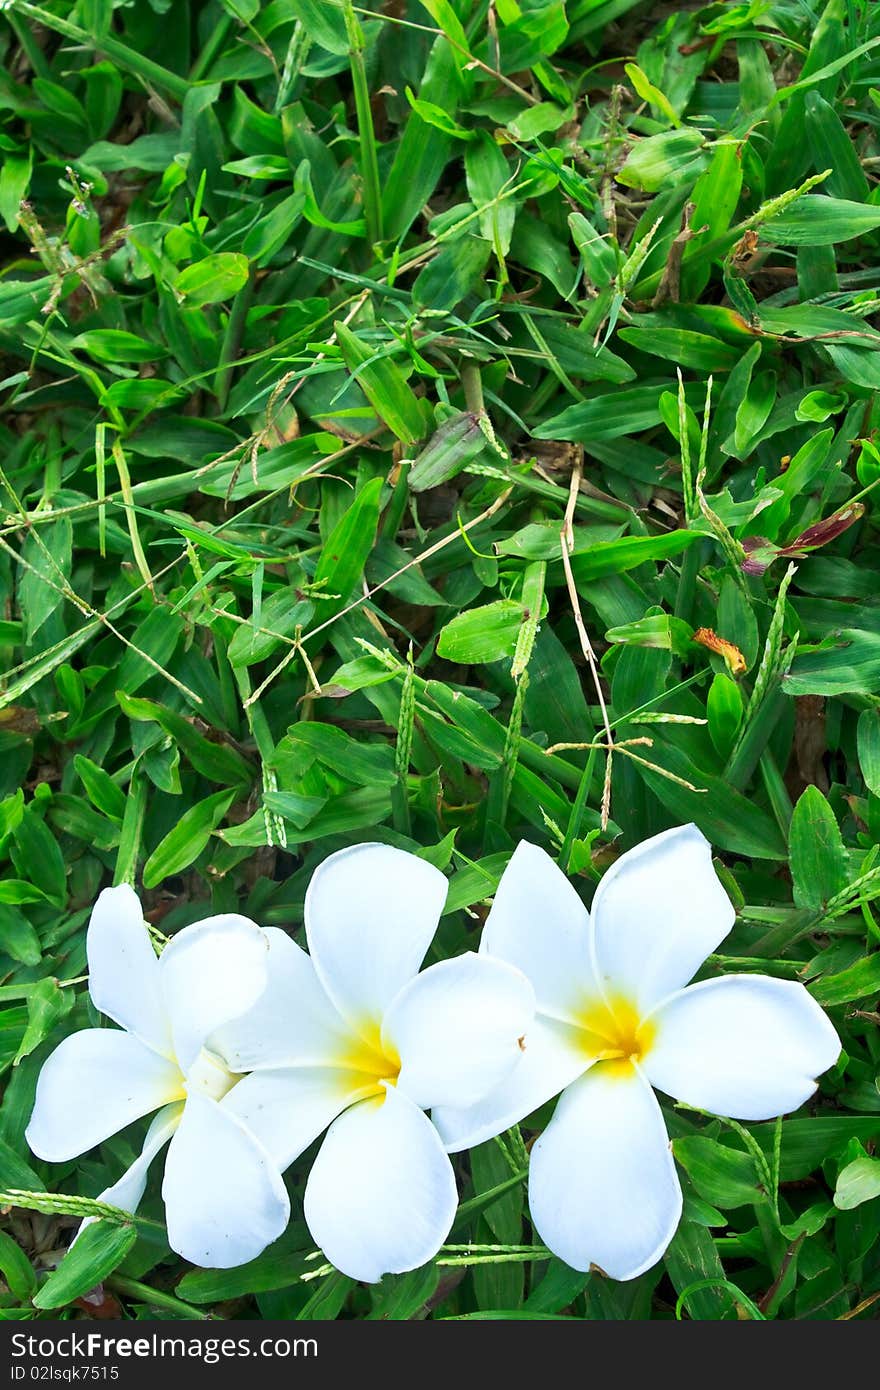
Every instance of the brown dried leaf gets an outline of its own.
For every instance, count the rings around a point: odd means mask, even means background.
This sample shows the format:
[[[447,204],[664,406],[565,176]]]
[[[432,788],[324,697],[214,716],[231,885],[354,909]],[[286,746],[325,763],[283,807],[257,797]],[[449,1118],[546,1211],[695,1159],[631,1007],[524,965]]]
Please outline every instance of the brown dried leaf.
[[[742,653],[736,645],[721,637],[712,628],[701,628],[694,632],[693,641],[722,656],[732,677],[736,677],[745,673],[747,665]]]

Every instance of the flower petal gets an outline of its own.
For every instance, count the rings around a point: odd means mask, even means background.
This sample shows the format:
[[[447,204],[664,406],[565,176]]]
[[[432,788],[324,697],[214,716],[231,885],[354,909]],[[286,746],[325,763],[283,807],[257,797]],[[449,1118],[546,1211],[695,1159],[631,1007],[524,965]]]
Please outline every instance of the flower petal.
[[[231,1268],[253,1259],[283,1233],[289,1218],[289,1199],[279,1171],[257,1140],[244,1128],[236,1116],[202,1093],[188,1096],[183,1116],[172,1140],[166,1162],[162,1193],[165,1204],[169,1244],[176,1252],[197,1265],[216,1268]]]
[[[216,1030],[207,1041],[207,1046],[221,1056],[232,1071],[251,1071],[257,1069],[330,1064],[352,1046],[350,1031],[328,997],[309,956],[278,928],[266,928],[263,933],[269,944],[268,979],[265,991],[247,1013]]]
[[[826,1015],[801,984],[762,976],[732,975],[695,984],[664,1001],[652,1016],[657,1036],[642,1065],[651,1083],[683,1103],[741,1120],[765,1120],[795,1110],[815,1092],[817,1077],[834,1064],[841,1050],[839,1037]]]
[[[552,1251],[573,1268],[585,1272],[594,1264],[615,1280],[633,1279],[657,1262],[672,1238],[681,1215],[682,1199],[663,1119],[653,1092],[635,1068],[602,1062],[564,1092],[551,1124],[531,1149],[529,1204],[536,1230]]]
[[[521,970],[533,983],[540,1012],[573,1022],[597,993],[590,956],[589,915],[573,886],[547,853],[535,845],[520,841],[501,878],[482,936],[481,950],[502,959]]]
[[[313,874],[305,900],[305,921],[310,954],[325,989],[342,1015],[356,1031],[371,1037],[390,1002],[418,970],[434,934],[447,895],[448,881],[438,869],[414,855],[383,844],[361,844],[329,856]]]
[[[518,1122],[562,1091],[592,1064],[584,1050],[582,1033],[556,1020],[537,1014],[525,1037],[525,1049],[513,1072],[483,1099],[468,1108],[436,1106],[432,1109],[432,1118],[448,1152],[459,1152],[488,1140]]]
[[[421,1266],[435,1255],[451,1229],[457,1205],[457,1192],[451,1164],[429,1119],[408,1098],[389,1085],[384,1100],[368,1099],[349,1108],[332,1124],[312,1168],[305,1191],[304,1212],[310,1232],[331,1263],[349,1277],[376,1283],[384,1273],[401,1273]]]
[[[710,845],[695,825],[684,825],[654,836],[622,855],[603,877],[591,905],[596,963],[606,992],[623,994],[642,1015],[675,990],[682,988],[733,927],[735,912],[713,868]]]
[[[38,1079],[34,1109],[25,1135],[34,1154],[48,1161],[61,1162],[80,1155],[144,1115],[182,1097],[181,1076],[177,1067],[145,1046],[136,1036],[115,1029],[91,1029],[76,1033],[63,1040],[44,1063]]]
[[[526,977],[503,961],[470,953],[433,965],[406,984],[385,1013],[382,1029],[382,1047],[392,1046],[402,1061],[398,1087],[424,1110],[436,1105],[472,1106],[507,1077],[523,1056],[521,1043],[534,1017],[534,991]]]
[[[137,1210],[144,1193],[150,1164],[164,1145],[168,1142],[177,1126],[183,1111],[183,1102],[166,1106],[155,1115],[147,1132],[141,1154],[116,1182],[99,1194],[97,1200],[134,1214]],[[98,1217],[86,1217],[81,1222],[71,1246],[78,1240],[84,1230],[96,1221]]]
[[[87,933],[87,951],[89,974],[89,992],[95,1007],[161,1055],[173,1058],[171,1033],[160,986],[158,958],[151,943],[138,896],[128,884],[101,891],[92,912]]]
[[[185,928],[172,939],[159,958],[161,986],[173,1033],[175,1054],[185,1074],[197,1057],[208,1036],[222,1025],[241,1016],[253,1006],[264,990],[268,979],[268,942],[260,928],[247,918],[232,913],[209,918]]]
[[[320,1135],[351,1101],[364,1083],[364,1075],[338,1068],[305,1066],[252,1073],[234,1086],[221,1102],[258,1140],[282,1172]]]
[[[165,1144],[169,1141],[176,1129],[183,1113],[183,1101],[165,1106],[155,1115],[147,1132],[141,1153],[135,1161],[115,1183],[100,1193],[97,1200],[115,1206],[124,1211],[135,1213],[144,1193],[150,1165]],[[80,1231],[88,1224],[96,1218],[86,1218],[80,1227]]]

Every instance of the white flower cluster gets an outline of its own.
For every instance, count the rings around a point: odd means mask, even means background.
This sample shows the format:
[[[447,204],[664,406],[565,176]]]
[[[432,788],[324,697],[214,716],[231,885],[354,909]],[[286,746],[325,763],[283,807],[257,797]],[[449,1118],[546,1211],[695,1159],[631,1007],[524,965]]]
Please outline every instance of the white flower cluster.
[[[148,1113],[155,1112],[140,1157],[100,1199],[133,1213],[144,1193],[149,1164],[170,1139],[162,1188],[170,1246],[195,1264],[227,1268],[253,1259],[285,1230],[291,1208],[282,1172],[326,1130],[303,1195],[305,1220],[328,1260],[349,1276],[371,1282],[430,1262],[450,1232],[458,1203],[450,1155],[500,1133],[561,1093],[554,1115],[531,1150],[529,1204],[535,1231],[553,1252],[579,1271],[596,1265],[615,1279],[633,1279],[661,1257],[681,1217],[682,1195],[654,1087],[691,1106],[742,1120],[770,1119],[802,1105],[841,1050],[835,1030],[802,985],[763,976],[729,975],[688,983],[733,926],[734,913],[713,869],[709,846],[694,825],[659,834],[620,857],[600,882],[591,913],[547,854],[522,841],[499,883],[478,951],[421,968],[445,904],[448,880],[423,859],[383,844],[363,844],[330,856],[313,875],[304,907],[308,954],[283,933],[234,914],[214,917],[181,930],[157,958],[135,892],[126,885],[101,892],[86,938],[93,1005],[121,1027],[83,1030],[64,1039],[42,1067],[27,1137],[33,1152],[47,1161],[69,1161]]]

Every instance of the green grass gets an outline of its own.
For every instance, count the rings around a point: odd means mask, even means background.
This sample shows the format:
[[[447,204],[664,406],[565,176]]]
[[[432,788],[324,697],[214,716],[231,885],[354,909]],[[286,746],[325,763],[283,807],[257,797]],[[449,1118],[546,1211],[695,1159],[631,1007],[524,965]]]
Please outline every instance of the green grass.
[[[627,0],[497,0],[489,28],[485,0],[403,0],[370,8],[305,0],[163,0],[11,2],[0,14],[2,447],[0,451],[0,1053],[0,1188],[39,1193],[2,1218],[0,1315],[39,1316],[31,1300],[70,1228],[70,1197],[95,1197],[136,1153],[138,1127],[72,1165],[39,1164],[22,1139],[40,1063],[64,1034],[86,1023],[84,927],[99,887],[131,878],[165,934],[211,911],[237,910],[301,936],[303,893],[314,866],[337,848],[367,837],[422,851],[453,880],[436,954],[475,945],[485,906],[513,844],[525,836],[556,852],[586,897],[618,850],[691,818],[712,841],[738,923],[711,966],[800,978],[829,1010],[846,1050],[805,1111],[776,1124],[734,1126],[665,1106],[686,1192],[685,1219],[662,1264],[629,1285],[574,1273],[532,1241],[518,1132],[456,1161],[463,1204],[451,1242],[432,1267],[359,1288],[315,1258],[300,1212],[308,1154],[289,1171],[295,1221],[278,1244],[242,1271],[190,1271],[165,1245],[156,1175],[135,1225],[107,1215],[65,1297],[104,1276],[105,1297],[139,1317],[394,1318],[565,1315],[581,1319],[874,1318],[880,1301],[880,1200],[873,1148],[880,1136],[880,553],[877,536],[880,243],[880,10],[864,0],[785,0],[679,9]]]

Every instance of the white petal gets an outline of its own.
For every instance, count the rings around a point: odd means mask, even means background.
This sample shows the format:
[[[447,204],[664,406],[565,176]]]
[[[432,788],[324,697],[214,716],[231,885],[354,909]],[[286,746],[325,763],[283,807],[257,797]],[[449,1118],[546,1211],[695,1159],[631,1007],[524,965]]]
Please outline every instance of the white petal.
[[[448,1152],[459,1152],[488,1140],[515,1124],[562,1091],[591,1065],[592,1059],[585,1053],[582,1033],[556,1020],[538,1014],[524,1037],[525,1049],[512,1074],[483,1099],[468,1108],[437,1106],[432,1109],[432,1118]]]
[[[25,1137],[34,1153],[46,1160],[58,1163],[80,1155],[141,1117],[181,1097],[181,1075],[176,1066],[156,1054],[131,1034],[113,1029],[92,1029],[76,1033],[63,1040],[44,1063],[37,1083],[35,1105]]]
[[[170,1140],[181,1119],[184,1106],[182,1102],[166,1106],[156,1114],[147,1132],[141,1154],[116,1182],[99,1194],[98,1200],[114,1206],[124,1211],[135,1213],[144,1193],[150,1165],[165,1144]],[[81,1229],[94,1218],[86,1218]]]
[[[431,1121],[408,1098],[389,1086],[385,1100],[365,1100],[349,1108],[332,1124],[312,1168],[305,1191],[304,1212],[310,1232],[331,1263],[349,1277],[376,1283],[384,1273],[400,1273],[419,1267],[435,1256],[450,1230],[458,1201],[452,1167]]]
[[[681,1102],[725,1116],[745,1120],[765,1120],[797,1109],[816,1090],[816,1078],[836,1062],[842,1044],[826,1015],[801,984],[762,976],[732,975],[695,984],[667,999],[652,1016],[657,1035],[642,1064],[652,1083]]]
[[[268,942],[260,927],[246,918],[233,913],[209,918],[185,928],[172,939],[160,957],[160,972],[163,995],[172,1026],[176,1056],[184,1073],[191,1066],[209,1035],[222,1025],[242,1015],[254,1005],[266,986],[268,975]]]
[[[264,1147],[280,1171],[284,1171],[328,1126],[352,1100],[365,1081],[363,1075],[335,1068],[308,1066],[250,1073],[221,1100],[221,1107],[233,1113]]]
[[[515,850],[501,878],[483,933],[480,949],[515,966],[531,980],[541,1013],[572,1021],[597,994],[590,954],[589,915],[570,881],[543,850],[523,840]]]
[[[173,1250],[195,1264],[216,1268],[231,1268],[255,1258],[285,1230],[289,1216],[289,1199],[278,1169],[264,1149],[234,1115],[203,1094],[189,1095],[182,1118],[169,1148],[162,1191],[165,1206],[169,1242]]]
[[[183,1102],[166,1106],[155,1115],[147,1132],[141,1154],[116,1182],[99,1194],[97,1200],[134,1214],[137,1210],[144,1193],[150,1164],[164,1145],[168,1142],[177,1126],[183,1111]],[[98,1217],[86,1217],[80,1224],[71,1246],[75,1243],[85,1229],[95,1221]]]
[[[309,949],[317,972],[334,1004],[355,1030],[371,1036],[393,998],[417,972],[435,932],[447,896],[448,883],[441,871],[414,855],[383,844],[361,844],[329,856],[313,874],[305,900],[305,920]]]
[[[89,973],[89,993],[96,1008],[162,1055],[173,1057],[170,1027],[161,993],[159,978],[159,961],[151,943],[138,896],[129,885],[122,885],[101,891],[92,912],[87,933],[87,953]]]
[[[634,1067],[625,1069],[608,1062],[596,1066],[563,1094],[552,1121],[531,1151],[529,1198],[531,1217],[541,1238],[556,1255],[576,1270],[587,1271],[593,1263],[614,1279],[633,1279],[656,1263],[672,1239],[681,1214],[682,1199],[662,1115],[651,1088]]]
[[[735,918],[734,910],[712,866],[710,845],[695,825],[686,825],[661,833],[622,855],[605,874],[594,896],[592,915],[596,961],[606,991],[624,995],[642,1015],[667,995],[687,984],[705,959],[729,933]]]
[[[207,1045],[225,1059],[231,1070],[236,1071],[330,1063],[352,1047],[350,1030],[331,1002],[318,977],[310,957],[280,929],[266,928],[263,933],[269,944],[267,987],[251,1010],[212,1034]]]
[[[424,1110],[436,1105],[472,1106],[505,1079],[522,1057],[521,1043],[534,1017],[534,991],[526,977],[503,961],[470,953],[433,965],[409,982],[388,1008],[382,1027],[382,1047],[395,1049],[402,1063],[397,1086]]]

